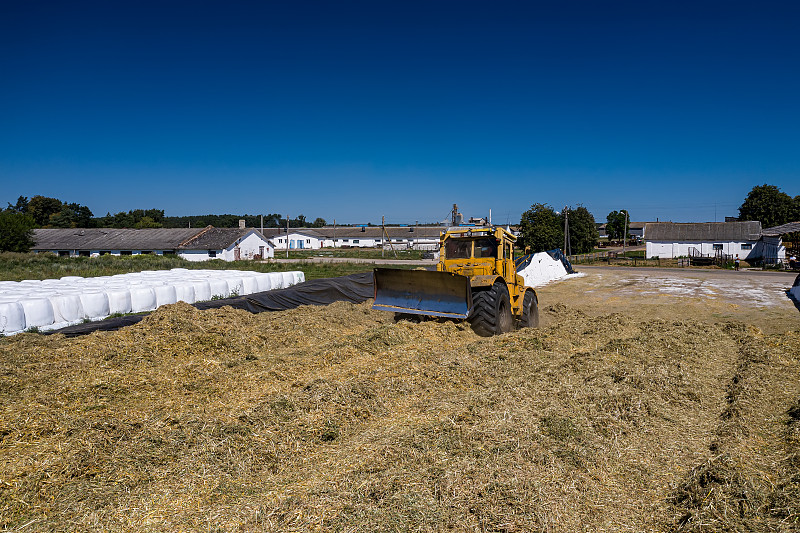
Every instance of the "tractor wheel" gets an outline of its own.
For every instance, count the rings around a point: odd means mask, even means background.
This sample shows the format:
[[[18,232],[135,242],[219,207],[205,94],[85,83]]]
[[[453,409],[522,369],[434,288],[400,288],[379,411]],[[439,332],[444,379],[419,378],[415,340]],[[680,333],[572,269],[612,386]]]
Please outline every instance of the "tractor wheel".
[[[486,337],[507,332],[513,329],[513,321],[508,290],[505,284],[497,282],[489,290],[473,291],[473,309],[469,321],[473,329],[478,335]]]
[[[539,324],[538,300],[534,291],[532,290],[527,290],[523,299],[522,316],[519,322],[519,327],[522,328],[528,327],[537,328]]]

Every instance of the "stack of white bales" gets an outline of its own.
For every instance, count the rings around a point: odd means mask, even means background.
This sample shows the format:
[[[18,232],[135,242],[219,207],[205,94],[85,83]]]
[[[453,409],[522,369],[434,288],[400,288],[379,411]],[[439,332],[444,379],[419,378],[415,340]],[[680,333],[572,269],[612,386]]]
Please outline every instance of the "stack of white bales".
[[[134,313],[153,310],[162,305],[183,301],[191,303],[288,287],[306,280],[302,271],[271,273],[231,270],[192,270],[177,268],[172,270],[143,272],[91,278],[68,276],[60,279],[26,280],[20,282],[0,281],[0,334],[11,334],[33,328],[44,330],[56,329],[88,320],[98,320],[113,314]]]

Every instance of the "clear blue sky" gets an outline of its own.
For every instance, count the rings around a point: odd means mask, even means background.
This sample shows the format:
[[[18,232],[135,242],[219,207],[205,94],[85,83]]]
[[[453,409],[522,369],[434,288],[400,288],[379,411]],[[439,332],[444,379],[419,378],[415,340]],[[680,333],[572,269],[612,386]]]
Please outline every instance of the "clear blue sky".
[[[634,220],[713,221],[734,214],[753,185],[774,184],[792,196],[800,194],[800,1],[473,2],[460,0],[223,2],[189,1],[71,1],[3,0],[0,13],[0,203],[39,194],[89,206],[96,215],[138,208],[163,208],[167,215],[218,213],[279,213],[349,223],[389,221],[397,223],[442,220],[455,202],[467,216],[485,215],[492,208],[495,223],[515,222],[532,203],[584,205],[602,222],[610,210],[628,208]]]

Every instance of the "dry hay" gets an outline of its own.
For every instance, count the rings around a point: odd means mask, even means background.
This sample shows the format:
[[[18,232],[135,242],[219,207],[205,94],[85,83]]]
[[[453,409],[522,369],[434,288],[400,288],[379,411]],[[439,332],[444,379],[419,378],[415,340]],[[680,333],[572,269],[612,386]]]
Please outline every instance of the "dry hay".
[[[738,324],[702,324],[682,320],[642,319],[621,313],[591,316],[559,304],[543,310],[548,327],[486,339],[475,336],[464,324],[451,322],[393,323],[390,314],[372,311],[368,305],[338,304],[256,315],[227,308],[202,312],[182,303],[165,307],[126,330],[72,339],[25,334],[0,340],[0,529],[34,531],[308,531],[434,531],[450,529],[476,531],[791,531],[800,524],[800,332],[765,337],[758,329]]]

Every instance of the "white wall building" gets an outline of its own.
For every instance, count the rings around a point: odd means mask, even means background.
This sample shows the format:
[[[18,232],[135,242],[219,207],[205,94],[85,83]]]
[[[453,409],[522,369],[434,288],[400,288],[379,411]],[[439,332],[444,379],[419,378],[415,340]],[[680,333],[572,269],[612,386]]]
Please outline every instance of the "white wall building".
[[[777,238],[762,237],[761,224],[757,221],[742,222],[698,223],[675,223],[669,222],[647,223],[645,232],[646,238],[646,258],[670,258],[698,256],[703,257],[714,257],[719,255],[751,261],[773,258],[778,260],[785,251]]]

